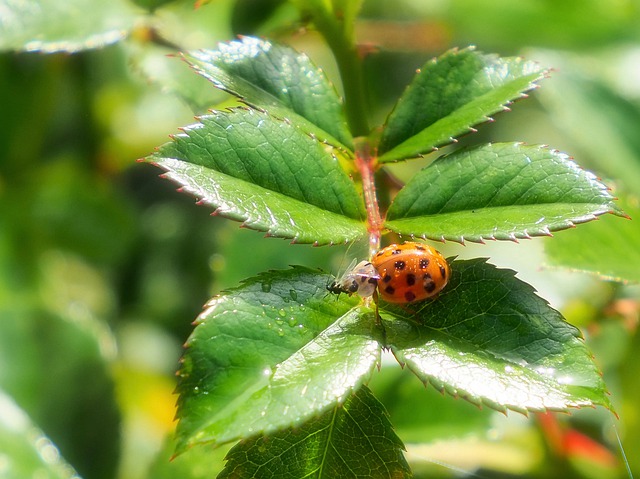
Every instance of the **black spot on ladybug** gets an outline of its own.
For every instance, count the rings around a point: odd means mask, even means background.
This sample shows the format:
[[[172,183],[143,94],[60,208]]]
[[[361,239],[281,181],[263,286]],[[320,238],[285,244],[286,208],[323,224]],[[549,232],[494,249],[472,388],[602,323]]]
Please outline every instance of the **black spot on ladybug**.
[[[394,264],[395,269],[399,271],[405,270],[404,269],[406,265],[405,261],[396,261]]]
[[[440,265],[439,267],[441,274],[441,275],[443,279],[446,278],[446,270],[444,266]]]
[[[416,244],[415,247],[415,249],[422,251],[426,250],[427,249],[423,246],[419,244]]]
[[[386,287],[384,291],[385,291],[386,294],[393,295],[395,291],[395,289],[391,286],[390,285]]]
[[[384,278],[381,280],[386,283],[387,283],[391,281],[392,279],[392,277],[388,274],[386,274]]]
[[[419,267],[421,269],[425,269],[427,268],[429,264],[429,260],[425,258],[421,259],[420,258]]]
[[[392,251],[393,256],[394,255],[401,254],[402,252],[402,250],[400,249],[396,249]]]
[[[406,275],[406,282],[408,286],[412,286],[415,284],[416,280],[416,279],[415,275],[410,273]]]
[[[424,284],[424,288],[426,292],[431,293],[436,289],[436,284],[433,280],[429,279],[430,280],[425,280]]]
[[[406,301],[407,302],[411,302],[415,300],[416,299],[416,295],[411,291],[407,291],[406,293],[405,291],[404,297]]]

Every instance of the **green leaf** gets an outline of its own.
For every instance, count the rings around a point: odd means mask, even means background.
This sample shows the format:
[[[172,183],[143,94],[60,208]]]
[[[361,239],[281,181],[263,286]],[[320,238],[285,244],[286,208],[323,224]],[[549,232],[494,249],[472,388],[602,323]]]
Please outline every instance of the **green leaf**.
[[[619,382],[625,386],[621,392],[623,403],[621,412],[632,415],[636,410],[636,401],[640,394],[640,381],[637,380],[640,375],[640,334],[635,334],[629,335],[628,328],[624,333],[629,336],[630,342],[629,347],[619,371]],[[628,467],[637,474],[640,469],[640,456],[632,451],[640,451],[640,430],[636,419],[632,419],[625,423],[630,426],[629,433],[625,435],[624,447],[628,455]]]
[[[218,50],[204,50],[185,53],[183,56],[196,72],[208,79],[217,87],[239,97],[252,106],[267,109],[272,115],[290,119],[294,124],[302,126],[320,138],[337,146],[344,145],[348,148],[353,148],[351,136],[345,118],[342,104],[335,90],[322,71],[314,65],[306,55],[301,54],[290,48],[251,37],[242,37],[240,40],[220,45]],[[304,119],[316,127],[311,129]]]
[[[598,221],[586,225],[570,235],[563,235],[545,243],[545,248],[550,265],[588,273],[610,280],[640,282],[640,223],[640,208],[637,199],[631,198],[622,202],[625,210],[633,221],[619,221],[613,224],[609,221]]]
[[[65,320],[52,314],[25,307],[10,307],[5,304],[0,310],[0,388],[12,397],[16,402],[56,445],[64,456],[80,474],[100,479],[111,478],[115,473],[120,442],[120,415],[115,399],[113,380],[109,374],[106,362],[99,348],[107,345],[110,338],[95,334],[96,325],[76,317]],[[82,302],[78,301],[73,305],[87,307]],[[26,474],[15,477],[32,477]],[[5,451],[0,444],[0,451]]]
[[[79,477],[70,465],[64,462],[55,446],[32,422],[26,413],[4,392],[0,391],[0,451],[2,451],[2,471],[1,476],[8,479],[13,478],[70,479],[75,479]]]
[[[495,55],[487,55],[476,52],[471,47],[463,50],[452,50],[424,65],[400,99],[389,116],[383,131],[379,147],[379,162],[397,161],[427,153],[453,141],[457,137],[473,130],[474,125],[491,120],[490,115],[507,110],[507,105],[513,101],[524,96],[547,73],[534,62],[527,62],[520,58],[501,58]]]
[[[478,405],[485,405],[500,411],[563,411],[569,408],[602,405],[611,408],[603,380],[577,329],[564,321],[562,315],[537,296],[531,286],[515,278],[513,271],[498,269],[483,259],[451,262],[452,276],[448,285],[438,298],[421,304],[413,314],[406,309],[384,304],[382,310],[388,343],[399,362],[408,366],[425,384],[430,383],[438,390],[467,400]]]
[[[186,103],[191,110],[197,114],[204,114],[214,107],[221,104],[227,97],[225,93],[211,87],[211,83],[206,79],[198,75],[194,75],[192,70],[182,62],[177,62],[174,55],[175,51],[163,46],[148,42],[142,44],[134,42],[124,42],[121,47],[127,56],[127,61],[133,73],[137,74],[145,82],[153,84],[165,93],[176,96]]]
[[[572,0],[548,3],[511,2],[502,0],[487,0],[480,2],[473,0],[451,0],[445,9],[438,9],[438,13],[432,17],[435,22],[446,25],[454,32],[464,32],[465,38],[472,38],[477,44],[488,45],[497,49],[518,50],[540,47],[550,50],[567,52],[574,55],[589,51],[585,56],[592,58],[605,45],[613,47],[625,44],[628,40],[635,37],[637,24],[635,12],[623,3],[602,2],[598,0]],[[591,69],[595,65],[590,61]]]
[[[614,203],[614,199],[606,187],[592,174],[581,169],[563,153],[540,146],[529,146],[517,143],[499,143],[464,149],[440,158],[422,170],[398,193],[387,214],[386,227],[400,234],[440,240],[469,241],[481,242],[486,239],[509,240],[544,235],[592,220],[605,213],[624,214]]]
[[[137,20],[138,16],[132,5],[122,0],[24,0],[5,2],[0,6],[0,49],[31,51],[38,51],[47,53],[63,51],[70,52],[102,47],[121,40],[127,35]]]
[[[253,477],[268,478],[300,478],[304,477],[325,478],[411,478],[410,470],[402,453],[404,446],[393,430],[383,406],[377,401],[369,389],[363,386],[340,406],[334,408],[296,428],[291,428],[266,436],[260,436],[240,443],[231,450],[227,457],[228,463],[219,478]]]
[[[416,380],[415,375],[406,369],[402,369],[397,365],[385,364],[383,374],[376,374],[369,385],[378,400],[383,403],[391,418],[395,430],[405,443],[420,444],[433,443],[442,440],[472,436],[479,437],[487,436],[495,425],[492,421],[494,412],[487,409],[479,409],[466,401],[455,401],[432,390],[426,389],[423,384]]]
[[[175,445],[175,435],[169,434],[160,450],[150,465],[145,479],[210,479],[218,477],[218,475],[224,468],[226,454],[228,453],[231,446],[222,446],[214,449],[203,447],[196,447],[190,449],[180,456],[174,457]]]
[[[349,394],[367,380],[379,360],[380,350],[372,311],[361,307],[354,308],[358,299],[343,297],[335,299],[326,292],[327,276],[299,267],[289,270],[264,274],[247,281],[240,287],[212,300],[205,312],[197,320],[198,325],[188,341],[179,374],[178,429],[178,453],[195,444],[208,442],[219,444],[301,424],[310,418],[345,401]]]
[[[640,139],[637,134],[636,125],[640,124],[640,108],[632,99],[623,97],[610,86],[608,80],[593,78],[593,59],[586,59],[585,71],[581,72],[576,65],[562,55],[551,55],[550,60],[563,72],[540,93],[540,99],[549,112],[560,135],[571,140],[576,146],[570,149],[582,149],[584,160],[589,161],[593,168],[602,175],[614,178],[630,192],[640,196]],[[602,64],[606,65],[612,60],[606,55]],[[602,76],[606,76],[603,69],[599,69]]]
[[[216,209],[216,214],[244,222],[245,226],[265,232],[272,236],[291,238],[296,242],[323,244],[353,241],[366,234],[363,202],[353,183],[341,167],[335,151],[285,121],[274,118],[265,112],[249,109],[235,109],[227,112],[216,112],[200,118],[201,123],[184,128],[184,132],[162,147],[148,159],[167,171],[166,176],[180,184],[188,191]]]

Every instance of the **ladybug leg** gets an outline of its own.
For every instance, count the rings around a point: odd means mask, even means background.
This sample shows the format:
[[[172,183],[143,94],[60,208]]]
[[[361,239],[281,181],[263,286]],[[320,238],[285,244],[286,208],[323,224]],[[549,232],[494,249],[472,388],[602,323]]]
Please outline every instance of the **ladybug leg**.
[[[372,299],[375,304],[375,325],[381,329],[382,339],[382,347],[387,349],[387,343],[386,330],[379,313],[379,296],[376,288],[372,296]],[[380,365],[377,366],[380,367]]]
[[[381,326],[382,326],[381,319],[379,314],[378,297],[378,293],[376,288],[372,296],[373,301],[375,304],[375,315],[376,325]]]

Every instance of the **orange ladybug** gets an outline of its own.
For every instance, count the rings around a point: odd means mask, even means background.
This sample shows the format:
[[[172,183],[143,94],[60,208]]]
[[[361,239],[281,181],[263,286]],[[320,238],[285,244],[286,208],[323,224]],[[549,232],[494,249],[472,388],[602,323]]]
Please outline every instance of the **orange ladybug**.
[[[423,300],[437,295],[446,285],[450,276],[450,268],[445,258],[435,249],[425,244],[414,242],[406,242],[402,244],[392,244],[382,249],[375,254],[371,262],[379,276],[378,283],[378,291],[381,298],[389,303],[410,303]]]

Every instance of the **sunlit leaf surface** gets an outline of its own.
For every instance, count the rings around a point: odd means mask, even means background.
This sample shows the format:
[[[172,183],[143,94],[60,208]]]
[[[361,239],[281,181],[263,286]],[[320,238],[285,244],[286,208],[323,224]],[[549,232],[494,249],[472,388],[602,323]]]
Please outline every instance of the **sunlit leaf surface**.
[[[461,242],[466,240],[481,242],[486,239],[509,240],[544,235],[592,220],[605,213],[623,214],[605,185],[592,174],[580,168],[565,154],[539,146],[530,146],[517,143],[497,143],[461,150],[440,158],[415,175],[397,195],[389,209],[385,226],[402,235]]]
[[[242,442],[231,450],[227,457],[228,463],[220,478],[252,477],[271,478],[295,478],[308,477],[332,479],[360,477],[365,478],[411,478],[409,469],[402,453],[403,445],[393,430],[383,406],[375,398],[367,387],[363,386],[341,406],[337,406],[296,428],[289,428],[267,436],[261,436]]]
[[[383,305],[383,318],[393,322],[386,330],[388,342],[395,356],[424,382],[431,384],[437,389],[479,405],[485,405],[501,411],[509,409],[522,412],[551,410],[559,411],[574,407],[601,405],[611,407],[603,380],[577,329],[564,321],[561,315],[536,294],[531,286],[514,278],[514,271],[498,269],[481,259],[452,262],[452,279],[437,299],[406,308]]]
[[[235,109],[227,112],[216,112],[200,118],[201,123],[186,128],[170,142],[160,147],[158,151],[147,159],[168,171],[167,176],[183,186],[203,202],[214,207],[217,214],[243,222],[247,226],[275,236],[289,238],[301,243],[342,243],[354,240],[366,234],[363,203],[352,181],[341,167],[336,155],[340,154],[295,127],[264,112],[250,109]]]
[[[376,335],[373,312],[365,308],[353,308],[358,301],[352,298],[330,296],[325,288],[328,277],[299,267],[288,271],[263,274],[213,300],[198,320],[198,325],[188,341],[179,374],[178,435],[178,451],[197,443],[221,443],[302,424],[310,418],[345,401],[349,394],[367,380],[379,360],[380,340]]]
[[[478,405],[486,405],[498,410],[541,411],[610,404],[601,376],[576,329],[564,321],[561,315],[535,294],[532,287],[516,279],[511,270],[500,270],[482,260],[453,261],[453,275],[447,288],[435,299],[404,307],[380,304],[385,333],[383,337],[372,310],[358,305],[357,297],[336,297],[326,293],[327,276],[301,268],[261,275],[212,301],[189,340],[180,372],[179,399],[178,453],[197,443],[223,443],[298,426],[344,402],[350,393],[366,382],[378,361],[381,348],[385,345],[424,382]]]
[[[72,52],[93,48],[98,48],[119,41],[127,35],[138,17],[138,13],[130,3],[120,0],[4,0],[0,5],[0,49],[44,52],[48,53],[61,51]]]
[[[303,118],[321,130],[315,132],[319,138],[325,139],[326,133],[348,147],[353,143],[347,126],[341,102],[335,90],[321,70],[314,65],[307,56],[288,47],[251,37],[244,37],[237,41],[219,45],[218,50],[204,50],[185,53],[184,58],[197,72],[213,82],[215,86],[236,95],[251,105],[266,109],[275,115],[287,117],[298,124]]]
[[[630,217],[632,221],[615,221],[607,219],[591,223],[580,228],[571,234],[559,235],[552,241],[545,243],[545,250],[547,254],[549,265],[592,274],[608,280],[640,282],[640,221],[640,208],[637,199],[629,198],[620,202],[625,211]]]

